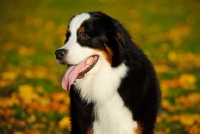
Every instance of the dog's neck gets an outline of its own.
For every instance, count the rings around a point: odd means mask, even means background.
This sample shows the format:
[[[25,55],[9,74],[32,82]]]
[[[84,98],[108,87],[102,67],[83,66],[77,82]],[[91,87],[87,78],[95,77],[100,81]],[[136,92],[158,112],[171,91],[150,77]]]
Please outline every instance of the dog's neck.
[[[99,60],[93,69],[84,76],[85,77],[81,79],[77,79],[74,85],[75,85],[77,89],[81,89],[80,92],[80,96],[85,100],[89,102],[101,103],[105,103],[110,99],[111,99],[113,95],[114,95],[120,84],[121,80],[125,75],[127,71],[127,68],[123,62],[120,66],[113,68],[105,59],[100,57]]]

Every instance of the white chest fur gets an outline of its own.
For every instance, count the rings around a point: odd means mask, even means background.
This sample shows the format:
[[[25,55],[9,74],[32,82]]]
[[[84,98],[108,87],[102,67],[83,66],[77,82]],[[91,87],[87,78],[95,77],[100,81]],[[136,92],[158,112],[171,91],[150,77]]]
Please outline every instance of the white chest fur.
[[[98,62],[92,70],[86,74],[86,76],[82,79],[78,80],[77,79],[75,84],[78,89],[80,90],[80,94],[82,98],[89,102],[94,102],[95,121],[93,125],[93,128],[94,134],[133,134],[135,129],[137,128],[137,124],[132,118],[132,114],[127,107],[124,106],[124,103],[122,99],[118,93],[117,90],[120,84],[122,78],[126,75],[127,69],[127,67],[123,64],[122,63],[119,67],[115,68],[110,67],[109,63],[102,58]]]
[[[118,93],[115,93],[111,99],[106,103],[102,104],[96,104],[95,109],[96,117],[97,117],[93,125],[94,133],[95,134],[132,134],[134,133],[136,128],[137,128],[137,123],[132,120],[132,113],[125,107],[121,98]]]

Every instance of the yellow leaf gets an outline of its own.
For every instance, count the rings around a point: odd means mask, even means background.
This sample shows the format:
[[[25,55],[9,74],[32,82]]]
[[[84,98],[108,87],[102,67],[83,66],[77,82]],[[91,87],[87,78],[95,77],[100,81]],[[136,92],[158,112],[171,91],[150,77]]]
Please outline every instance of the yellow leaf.
[[[25,134],[25,132],[17,131],[15,132],[13,133],[15,134]]]
[[[200,132],[200,128],[199,124],[195,124],[186,128],[186,131],[188,131],[188,134],[199,134]]]
[[[27,118],[27,122],[30,123],[31,123],[35,122],[37,118],[36,117],[34,114],[31,114],[30,117]]]
[[[180,115],[180,120],[181,124],[188,126],[194,125],[193,124],[195,120],[193,119],[195,118],[191,118],[191,115],[182,115],[181,117]]]
[[[33,70],[35,70],[32,72],[36,72],[38,73],[34,73],[34,77],[41,78],[48,78],[48,75],[47,68],[42,66],[36,66],[36,68],[35,66]]]
[[[15,82],[12,80],[0,80],[0,86],[1,88],[6,87],[13,84]]]
[[[176,62],[178,58],[178,56],[176,52],[172,51],[168,53],[168,59],[171,61]]]
[[[33,78],[34,76],[34,75],[33,71],[26,69],[24,72],[25,77],[28,78]]]
[[[170,118],[171,121],[179,121],[182,125],[187,126],[192,126],[192,125],[196,123],[194,122],[200,123],[200,115],[196,114],[182,114],[178,115],[175,115]]]
[[[0,106],[3,107],[10,107],[14,105],[19,105],[20,104],[19,97],[18,99],[15,93],[12,93],[11,97],[9,98],[1,98],[0,101]]]
[[[183,105],[185,107],[191,107],[192,106],[188,100],[189,99],[185,96],[180,96],[182,97],[179,97],[175,99],[176,103],[176,104],[180,104],[179,103]]]
[[[200,103],[200,94],[198,93],[190,93],[190,94],[186,96],[183,96],[176,98],[175,102],[176,100],[176,104],[180,103],[181,104],[185,106],[183,107],[189,107],[187,108],[191,107],[195,107],[193,106],[199,103]]]
[[[190,114],[192,115],[188,114],[182,114],[180,117],[180,121],[183,125],[190,126],[194,124],[196,122],[200,122],[200,115],[196,114]]]
[[[167,65],[163,64],[159,65],[155,65],[155,68],[156,72],[161,73],[167,72],[169,69],[169,67]]]
[[[23,56],[27,56],[34,55],[36,53],[36,49],[34,47],[30,47],[28,48],[23,46],[19,46],[18,49],[18,53]]]
[[[54,99],[52,100],[57,102],[61,101],[66,102],[64,103],[69,104],[70,103],[70,99],[68,94],[65,92],[56,92],[52,94],[51,93],[51,98]]]
[[[19,96],[23,99],[25,103],[31,103],[29,102],[33,99],[35,99],[39,98],[39,97],[34,88],[30,85],[26,84],[27,85],[23,85],[19,86]]]
[[[70,118],[68,116],[64,116],[66,117],[62,117],[64,118],[60,120],[59,123],[59,127],[62,128],[68,128],[66,129],[71,130],[71,125]]]
[[[184,89],[191,89],[191,90],[195,89],[196,85],[195,86],[196,82],[196,77],[194,75],[190,74],[181,74],[180,79],[179,77],[180,86]]]
[[[55,25],[53,21],[48,21],[45,25],[45,29],[48,31],[50,31],[54,30]]]
[[[171,111],[176,111],[178,109],[176,107],[171,104],[170,103],[168,100],[164,99],[162,101],[162,106],[163,108],[168,110]]]
[[[188,100],[191,104],[192,105],[199,103],[200,103],[200,93],[192,93],[188,95]]]
[[[3,80],[4,79],[11,80],[15,80],[16,79],[18,74],[15,72],[5,72],[1,74]]]

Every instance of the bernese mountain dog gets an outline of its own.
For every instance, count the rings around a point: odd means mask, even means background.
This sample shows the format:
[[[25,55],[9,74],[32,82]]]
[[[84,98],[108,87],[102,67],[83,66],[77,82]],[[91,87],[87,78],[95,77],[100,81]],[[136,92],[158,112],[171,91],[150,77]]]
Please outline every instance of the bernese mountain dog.
[[[71,116],[72,134],[151,134],[153,133],[160,103],[160,90],[158,81],[153,67],[150,61],[140,48],[133,42],[130,35],[118,21],[101,12],[88,12],[75,15],[70,21],[66,35],[66,39],[64,45],[55,52],[56,58],[60,64],[68,65],[68,69],[62,79],[62,86],[66,91],[70,90],[71,106]]]

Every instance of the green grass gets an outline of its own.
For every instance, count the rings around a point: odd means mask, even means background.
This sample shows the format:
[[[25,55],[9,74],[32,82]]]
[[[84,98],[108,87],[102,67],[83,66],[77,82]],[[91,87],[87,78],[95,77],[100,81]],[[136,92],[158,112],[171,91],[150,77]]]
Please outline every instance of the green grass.
[[[176,104],[176,100],[182,96],[187,96],[193,93],[200,97],[200,64],[199,60],[200,54],[200,2],[197,0],[188,0],[184,1],[176,0],[160,0],[150,1],[144,0],[138,1],[124,0],[126,1],[86,0],[70,1],[62,0],[58,1],[54,0],[48,1],[42,0],[28,1],[24,0],[18,1],[11,0],[9,1],[0,1],[0,65],[0,134],[20,132],[25,133],[56,133],[60,134],[67,133],[69,128],[60,126],[59,123],[64,117],[69,115],[69,109],[64,107],[66,112],[58,111],[65,105],[69,105],[68,101],[61,105],[68,98],[62,96],[56,100],[52,99],[56,93],[67,94],[61,87],[60,83],[62,76],[65,72],[67,66],[61,66],[56,62],[54,53],[56,49],[63,45],[65,33],[68,25],[68,22],[72,16],[78,13],[88,11],[101,11],[119,20],[130,33],[133,38],[149,57],[155,66],[157,73],[160,82],[164,100],[168,101],[170,105],[164,105],[161,109],[155,133],[179,133],[200,132],[195,126],[200,127],[200,121],[195,118],[193,124],[185,125],[182,120],[175,121],[171,121],[174,115],[180,114],[191,114],[191,116],[200,113],[198,97],[190,102],[192,106],[188,107],[184,104]],[[22,96],[20,93],[24,85],[28,85],[28,91],[32,94],[36,94],[36,98],[30,99],[31,103],[27,103],[26,96]],[[181,79],[196,87],[193,89],[188,89],[179,83]],[[40,109],[33,109],[35,102],[38,107],[46,107],[50,110],[46,113]],[[30,115],[35,115],[36,119],[32,122],[27,122]],[[43,99],[44,102],[52,102],[41,106],[38,100]],[[175,53],[177,57],[170,57],[170,53]],[[11,104],[16,101],[20,102],[16,104]],[[186,97],[186,102],[191,101]],[[176,110],[171,110],[172,105]],[[181,76],[186,73],[185,77]]]

